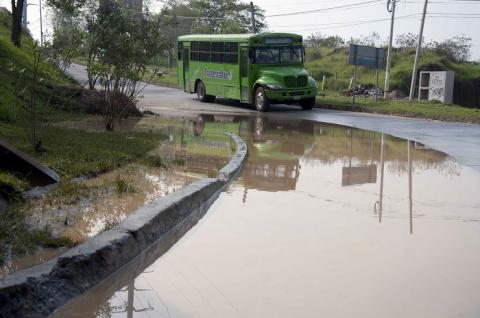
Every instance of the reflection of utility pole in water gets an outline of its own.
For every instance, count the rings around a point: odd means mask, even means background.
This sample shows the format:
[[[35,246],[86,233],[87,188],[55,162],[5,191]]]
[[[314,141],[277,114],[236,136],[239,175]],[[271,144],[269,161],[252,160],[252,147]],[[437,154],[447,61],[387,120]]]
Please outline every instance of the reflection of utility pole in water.
[[[410,229],[410,233],[413,234],[413,209],[412,188],[412,162],[411,143],[413,143],[409,140],[407,141],[408,149],[408,184],[409,190],[408,188],[409,194],[409,211]]]
[[[383,195],[384,175],[384,133],[382,133],[381,138],[381,146],[380,165],[381,165],[380,170],[381,168],[380,175],[380,189],[379,208],[379,220],[380,224],[382,222],[383,204]]]
[[[124,310],[120,311],[112,311],[112,313],[121,313],[126,312],[127,314],[127,318],[133,318],[133,314],[135,313],[151,311],[154,309],[148,301],[148,307],[141,309],[135,309],[134,305],[135,291],[147,291],[150,289],[136,289],[134,285],[136,279],[132,279],[129,283],[127,287],[127,289],[121,289],[120,292],[124,292],[127,291],[127,300],[126,307]]]
[[[350,129],[348,129],[348,133],[350,137],[350,151],[349,162],[349,166],[350,168],[352,163],[353,147],[353,131]]]

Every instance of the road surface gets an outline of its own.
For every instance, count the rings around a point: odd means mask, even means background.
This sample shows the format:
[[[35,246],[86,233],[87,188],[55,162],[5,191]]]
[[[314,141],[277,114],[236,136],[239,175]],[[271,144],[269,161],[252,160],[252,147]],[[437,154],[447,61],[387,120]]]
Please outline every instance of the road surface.
[[[283,105],[274,105],[269,113],[263,114],[263,116],[296,118],[343,125],[385,133],[406,139],[414,140],[450,155],[463,165],[471,167],[480,171],[480,125],[474,124],[453,123],[373,114],[317,109],[310,111],[301,111],[298,107]],[[139,102],[139,106],[160,114],[178,113],[209,113],[232,114],[256,114],[255,110],[248,105],[226,100],[221,100],[217,103],[208,104],[198,102],[193,95],[185,93],[177,89],[151,85],[147,85],[142,93],[143,97]],[[87,79],[85,68],[74,63],[68,72],[80,83],[85,83]]]

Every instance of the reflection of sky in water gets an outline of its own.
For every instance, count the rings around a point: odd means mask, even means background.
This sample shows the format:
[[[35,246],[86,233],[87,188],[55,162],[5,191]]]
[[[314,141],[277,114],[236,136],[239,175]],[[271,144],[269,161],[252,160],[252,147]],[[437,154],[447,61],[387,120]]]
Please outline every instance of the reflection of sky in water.
[[[92,292],[85,299],[104,299],[100,309],[90,301],[70,308],[71,312],[92,313],[108,312],[113,317],[126,317],[133,312],[135,317],[464,317],[478,317],[480,306],[477,297],[480,287],[478,243],[480,239],[480,173],[470,168],[461,166],[447,156],[423,146],[384,135],[383,148],[380,134],[331,125],[291,121],[282,125],[271,119],[263,120],[240,118],[241,135],[250,148],[248,160],[239,178],[221,195],[201,221],[167,252],[132,281],[122,281],[122,290],[104,294]]]

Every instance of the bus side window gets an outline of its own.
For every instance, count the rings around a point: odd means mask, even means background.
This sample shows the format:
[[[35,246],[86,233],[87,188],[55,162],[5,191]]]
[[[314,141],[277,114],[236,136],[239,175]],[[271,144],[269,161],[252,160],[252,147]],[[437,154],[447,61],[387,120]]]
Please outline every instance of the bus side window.
[[[238,43],[232,43],[226,42],[225,45],[225,50],[224,63],[231,64],[238,64]]]
[[[178,56],[178,60],[182,60],[183,44],[182,42],[178,42],[177,48]]]
[[[211,50],[211,42],[199,42],[199,61],[208,62],[210,62]]]
[[[212,42],[212,47],[211,52],[212,50],[211,57],[211,62],[216,63],[223,63],[224,61],[225,43],[223,42]]]
[[[190,59],[193,61],[198,61],[199,59],[199,46],[198,42],[194,41],[192,42],[191,43],[191,48]]]

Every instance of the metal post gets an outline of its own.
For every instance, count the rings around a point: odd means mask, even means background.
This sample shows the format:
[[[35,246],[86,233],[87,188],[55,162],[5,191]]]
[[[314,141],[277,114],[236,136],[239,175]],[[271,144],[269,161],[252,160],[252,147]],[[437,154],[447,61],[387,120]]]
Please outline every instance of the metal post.
[[[415,87],[419,60],[422,41],[423,35],[424,26],[426,14],[428,2],[428,0],[425,0],[420,30],[416,51],[413,70],[411,84],[409,98],[410,102],[414,99],[415,91]]]
[[[381,137],[381,146],[380,165],[381,165],[380,172],[380,190],[379,209],[379,220],[380,224],[382,222],[383,204],[383,197],[384,177],[384,135],[382,132]]]
[[[391,14],[391,20],[390,33],[389,44],[387,54],[387,61],[385,79],[384,94],[384,98],[386,101],[387,97],[387,94],[389,90],[389,82],[390,78],[391,66],[393,39],[394,24],[396,4],[397,0],[388,0],[387,6],[387,10],[392,13]],[[391,3],[391,7],[390,9],[390,5]]]
[[[357,48],[358,48],[355,44],[354,49],[354,69],[353,86],[353,97],[352,104],[355,104],[356,93],[356,89],[357,71]]]
[[[408,181],[409,201],[409,210],[410,230],[410,234],[413,234],[413,208],[412,187],[412,162],[411,143],[413,143],[409,140],[410,141],[407,141],[408,145],[408,149],[407,154],[408,152]]]
[[[40,23],[40,44],[42,48],[43,46],[43,40],[44,42],[43,36],[44,38],[43,29],[43,24],[42,7],[42,0],[39,0],[39,5]]]
[[[357,65],[354,65],[354,69],[353,86],[353,97],[352,104],[355,104],[356,92],[356,87],[357,71]]]
[[[255,18],[254,7],[253,2],[250,2],[251,17],[252,29],[252,33],[256,34],[256,29]]]
[[[376,79],[375,96],[375,102],[379,101],[378,100],[379,86],[379,63],[379,48],[376,48]]]

